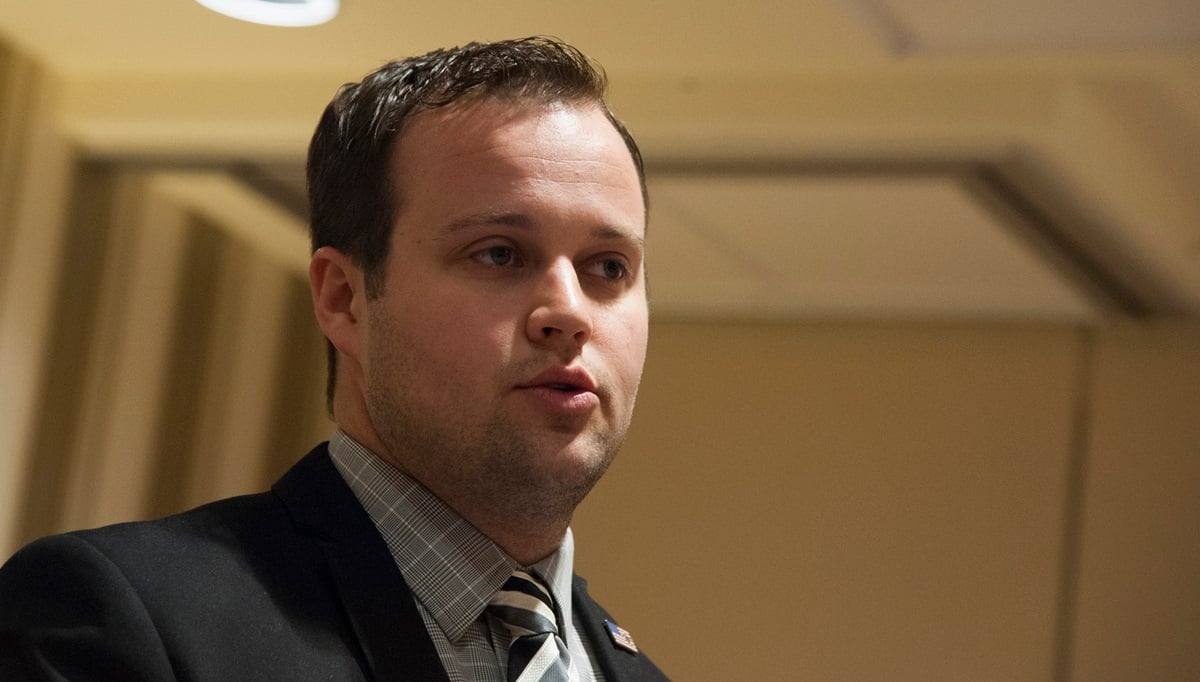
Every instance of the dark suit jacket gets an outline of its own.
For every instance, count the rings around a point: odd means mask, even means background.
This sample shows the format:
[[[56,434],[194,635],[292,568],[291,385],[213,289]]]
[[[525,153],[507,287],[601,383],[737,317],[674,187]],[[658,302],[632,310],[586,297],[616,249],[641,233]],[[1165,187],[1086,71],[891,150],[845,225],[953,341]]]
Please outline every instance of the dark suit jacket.
[[[157,521],[126,524],[44,538],[18,552],[0,570],[0,680],[291,680],[446,680],[446,676],[405,581],[375,527],[335,469],[323,444],[312,451],[266,493],[224,500]],[[645,655],[634,655],[613,645],[602,623],[609,616],[588,596],[583,580],[575,577],[572,605],[606,676],[611,680],[666,680]]]

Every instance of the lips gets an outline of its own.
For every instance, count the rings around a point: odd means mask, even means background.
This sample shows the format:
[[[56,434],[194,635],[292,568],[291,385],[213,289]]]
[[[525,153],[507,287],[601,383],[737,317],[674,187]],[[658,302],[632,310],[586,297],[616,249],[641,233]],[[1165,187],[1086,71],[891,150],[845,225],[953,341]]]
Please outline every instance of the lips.
[[[580,367],[553,367],[542,372],[529,381],[519,386],[519,388],[546,388],[571,393],[596,392],[596,386],[595,382],[587,371]]]
[[[516,387],[519,393],[527,397],[538,410],[563,416],[580,417],[589,414],[600,405],[596,382],[587,371],[580,367],[553,367],[540,373],[530,380]]]

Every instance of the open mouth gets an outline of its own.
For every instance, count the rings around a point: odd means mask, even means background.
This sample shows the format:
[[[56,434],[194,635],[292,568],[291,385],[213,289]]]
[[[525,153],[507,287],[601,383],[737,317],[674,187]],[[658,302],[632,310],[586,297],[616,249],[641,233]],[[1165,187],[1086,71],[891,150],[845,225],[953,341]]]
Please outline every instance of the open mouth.
[[[587,371],[580,367],[552,367],[540,373],[529,381],[517,387],[540,407],[553,413],[579,416],[590,414],[601,405],[602,401],[595,381]]]
[[[586,370],[578,366],[574,367],[552,367],[545,370],[521,386],[528,388],[541,388],[558,392],[574,394],[596,392],[596,385],[594,380]]]

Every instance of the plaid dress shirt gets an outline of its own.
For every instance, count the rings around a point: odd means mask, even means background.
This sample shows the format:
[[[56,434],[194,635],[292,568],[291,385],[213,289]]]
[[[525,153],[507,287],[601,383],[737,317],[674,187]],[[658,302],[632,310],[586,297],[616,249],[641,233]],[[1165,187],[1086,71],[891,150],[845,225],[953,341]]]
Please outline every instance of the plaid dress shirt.
[[[484,613],[488,602],[520,564],[418,482],[376,456],[339,430],[330,439],[329,450],[334,464],[378,529],[412,592],[419,611],[451,682],[505,682],[510,635],[503,625]],[[580,672],[582,682],[605,682],[575,624],[571,606],[571,586],[573,571],[573,535],[569,529],[557,552],[530,568],[545,579],[562,612],[565,628],[564,638]]]

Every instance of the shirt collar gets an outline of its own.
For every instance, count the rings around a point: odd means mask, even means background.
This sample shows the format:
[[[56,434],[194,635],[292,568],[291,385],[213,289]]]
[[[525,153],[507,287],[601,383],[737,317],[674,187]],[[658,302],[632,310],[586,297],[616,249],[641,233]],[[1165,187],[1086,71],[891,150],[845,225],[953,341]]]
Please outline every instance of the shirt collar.
[[[338,429],[330,439],[329,450],[334,464],[376,526],[414,595],[443,631],[449,641],[456,642],[482,613],[491,598],[520,565],[498,546],[421,484],[372,453]],[[559,549],[531,568],[546,580],[566,623],[571,623],[571,583],[573,575],[573,537],[569,528]]]

